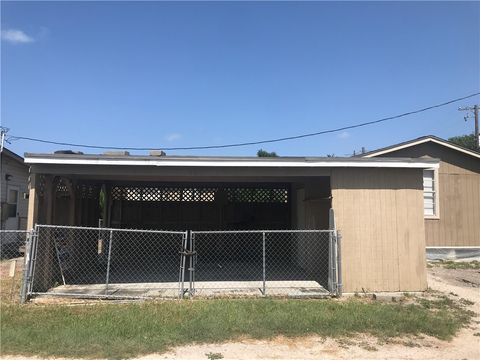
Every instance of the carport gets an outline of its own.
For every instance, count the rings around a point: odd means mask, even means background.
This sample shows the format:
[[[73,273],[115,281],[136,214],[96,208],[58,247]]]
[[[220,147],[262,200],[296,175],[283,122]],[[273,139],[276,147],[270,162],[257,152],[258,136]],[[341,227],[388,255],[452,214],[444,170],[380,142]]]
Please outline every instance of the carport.
[[[119,288],[138,288],[139,284],[177,284],[181,292],[231,289],[258,290],[265,292],[265,287],[296,290],[279,293],[292,294],[330,294],[342,279],[336,278],[337,254],[331,248],[337,244],[334,213],[334,192],[350,190],[337,187],[342,181],[342,171],[348,170],[360,175],[373,171],[381,174],[388,190],[394,172],[401,169],[411,181],[405,187],[417,194],[421,169],[435,166],[436,160],[400,159],[329,158],[271,158],[143,156],[114,153],[94,155],[67,152],[52,154],[25,154],[25,160],[31,167],[29,203],[29,226],[44,225],[37,228],[36,263],[32,268],[31,294],[51,291],[54,283],[77,286],[98,286],[99,292],[106,295],[117,283]],[[345,208],[343,203],[339,209],[344,220]]]

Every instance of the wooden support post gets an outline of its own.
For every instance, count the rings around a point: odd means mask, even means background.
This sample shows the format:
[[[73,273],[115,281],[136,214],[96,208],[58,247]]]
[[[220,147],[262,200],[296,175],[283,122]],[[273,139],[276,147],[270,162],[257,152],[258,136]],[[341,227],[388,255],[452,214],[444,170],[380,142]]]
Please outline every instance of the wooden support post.
[[[38,212],[38,197],[37,193],[38,175],[34,173],[30,173],[29,182],[29,193],[28,206],[27,225],[27,229],[32,229],[37,222]]]
[[[37,259],[35,281],[38,291],[46,291],[53,285],[54,277],[53,267],[57,257],[53,235],[51,231],[43,228],[39,235],[38,242]],[[39,211],[45,212],[40,217],[43,221],[40,222],[43,224],[51,225],[56,223],[55,214],[55,203],[56,197],[54,176],[49,175],[45,175],[44,180],[44,193],[43,206]]]

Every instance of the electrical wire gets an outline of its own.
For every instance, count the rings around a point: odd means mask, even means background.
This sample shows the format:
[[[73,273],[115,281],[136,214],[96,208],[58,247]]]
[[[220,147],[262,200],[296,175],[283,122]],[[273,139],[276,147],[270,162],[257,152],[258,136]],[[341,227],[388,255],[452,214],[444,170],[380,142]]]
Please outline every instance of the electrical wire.
[[[363,127],[388,121],[416,114],[444,106],[470,98],[475,96],[480,95],[480,91],[469,95],[451,100],[438,104],[407,112],[400,114],[379,119],[347,126],[326,130],[310,133],[271,139],[255,141],[236,143],[217,145],[193,146],[177,147],[126,147],[104,146],[72,143],[53,141],[36,138],[10,135],[8,140],[22,140],[65,146],[98,149],[123,150],[143,151],[156,150],[160,149],[165,151],[188,150],[218,149],[256,145],[286,141],[305,138]]]

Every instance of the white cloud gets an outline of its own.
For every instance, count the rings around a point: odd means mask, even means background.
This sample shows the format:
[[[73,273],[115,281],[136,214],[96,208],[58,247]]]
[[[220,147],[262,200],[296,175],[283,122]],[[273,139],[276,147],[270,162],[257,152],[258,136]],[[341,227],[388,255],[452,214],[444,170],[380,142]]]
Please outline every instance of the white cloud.
[[[169,142],[172,142],[178,140],[182,137],[182,135],[178,133],[172,133],[168,135],[164,138]]]
[[[336,136],[340,139],[346,139],[350,137],[351,136],[350,133],[349,133],[345,131],[342,132]]]
[[[13,29],[8,29],[6,30],[2,30],[1,33],[1,39],[8,42],[15,44],[21,44],[34,42],[34,39],[21,30]]]

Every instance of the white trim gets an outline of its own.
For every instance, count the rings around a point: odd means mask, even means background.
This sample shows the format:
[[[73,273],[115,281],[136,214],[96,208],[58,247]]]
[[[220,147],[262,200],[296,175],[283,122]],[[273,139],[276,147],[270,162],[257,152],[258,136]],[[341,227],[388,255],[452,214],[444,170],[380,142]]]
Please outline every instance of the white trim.
[[[363,157],[370,158],[374,157],[399,150],[417,145],[428,142],[433,142],[450,148],[470,155],[475,157],[480,158],[480,154],[456,146],[446,142],[440,141],[436,139],[432,138],[426,138],[412,142],[383,150],[381,150],[368,154]]]
[[[426,215],[424,212],[424,218],[427,220],[439,220],[440,218],[440,203],[439,188],[440,190],[439,183],[439,177],[438,168],[431,168],[427,169],[423,169],[425,174],[425,170],[429,170],[433,171],[433,187],[434,201],[433,206],[434,204],[434,214],[430,215]],[[424,187],[423,193],[425,194],[426,191]],[[425,212],[425,207],[424,210]]]
[[[339,167],[379,168],[439,168],[439,163],[425,162],[420,160],[415,162],[401,161],[311,161],[307,162],[301,161],[274,161],[270,162],[262,161],[251,161],[231,160],[227,161],[209,160],[186,160],[182,161],[174,160],[169,160],[124,159],[78,159],[25,157],[25,163],[32,164],[50,164],[73,165],[88,165],[145,166],[172,167],[275,167],[279,168],[288,167],[304,168]]]

